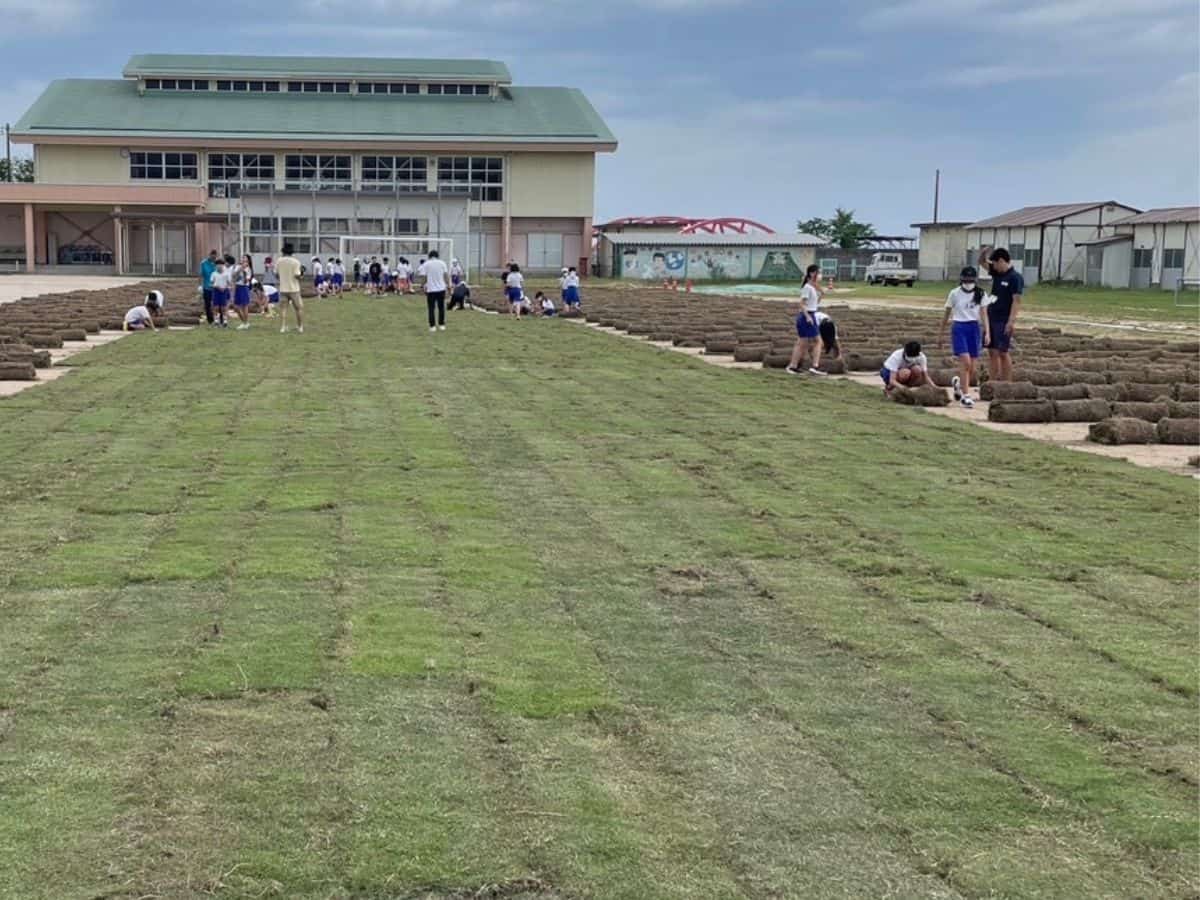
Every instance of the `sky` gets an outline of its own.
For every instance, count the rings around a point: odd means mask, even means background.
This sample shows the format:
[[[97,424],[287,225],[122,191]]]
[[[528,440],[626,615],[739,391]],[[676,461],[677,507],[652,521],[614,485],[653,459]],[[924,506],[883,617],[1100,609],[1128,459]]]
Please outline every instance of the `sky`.
[[[202,4],[100,0],[0,0],[0,121],[15,122],[50,80],[65,77],[117,77],[129,56],[142,51],[385,56],[485,57],[507,62],[518,85],[569,85],[583,90],[621,142],[616,154],[600,154],[597,169],[596,221],[628,215],[740,216],[789,232],[802,220],[845,207],[886,234],[912,234],[911,224],[932,218],[934,171],[942,170],[940,219],[969,221],[1034,204],[1114,200],[1139,208],[1200,204],[1200,4],[1193,0],[859,0],[836,3],[774,2],[767,0],[490,0],[303,0],[212,5],[206,22]]]

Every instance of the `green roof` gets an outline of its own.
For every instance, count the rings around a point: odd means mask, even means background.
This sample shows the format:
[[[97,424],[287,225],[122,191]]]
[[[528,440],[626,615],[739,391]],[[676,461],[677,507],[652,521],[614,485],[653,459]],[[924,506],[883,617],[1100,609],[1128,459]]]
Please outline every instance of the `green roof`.
[[[197,54],[140,54],[132,56],[122,72],[125,77],[217,77],[243,76],[259,78],[342,78],[346,79],[433,78],[453,81],[471,79],[508,84],[512,80],[506,65],[498,61],[470,59],[415,59]]]
[[[53,81],[13,128],[14,135],[36,141],[39,136],[161,137],[207,140],[317,140],[409,142],[445,141],[603,144],[602,149],[615,149],[616,139],[580,90],[560,87],[504,88],[499,98],[422,95],[250,94],[207,91],[138,93],[135,81],[70,79]]]

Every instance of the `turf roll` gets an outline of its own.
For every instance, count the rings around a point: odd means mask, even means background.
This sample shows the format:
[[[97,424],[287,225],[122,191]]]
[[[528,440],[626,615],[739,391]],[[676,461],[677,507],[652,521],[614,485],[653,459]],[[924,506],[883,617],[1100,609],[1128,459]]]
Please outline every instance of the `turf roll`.
[[[1039,390],[1032,382],[996,382],[988,381],[980,386],[980,398],[985,401],[1002,400],[1034,400],[1039,399]]]
[[[1037,387],[1037,399],[1066,400],[1083,400],[1088,399],[1088,385],[1082,384],[1072,384],[1072,385]]]
[[[765,368],[783,369],[787,367],[790,362],[790,354],[784,353],[785,354],[770,353],[763,356],[763,364]]]
[[[1109,402],[1098,399],[1076,399],[1072,400],[1053,400],[1054,414],[1054,420],[1060,422],[1094,422],[1109,418],[1110,414]]]
[[[1196,401],[1200,401],[1200,385],[1183,382],[1176,384],[1174,390],[1174,396],[1176,400],[1188,402]]]
[[[762,361],[770,349],[766,345],[758,344],[738,344],[733,353],[734,361],[745,362],[757,362]]]
[[[928,407],[941,407],[949,405],[949,396],[943,388],[927,385],[916,388],[910,388],[898,387],[892,390],[889,395],[893,401],[905,405]]]
[[[1200,402],[1183,402],[1167,399],[1166,402],[1168,410],[1168,417],[1173,419],[1180,418],[1200,418]]]
[[[1054,413],[1054,402],[1047,400],[1006,400],[993,402],[988,411],[988,420],[1003,423],[1048,423],[1053,421]]]
[[[1150,402],[1117,402],[1110,404],[1112,416],[1119,417],[1138,418],[1152,423],[1168,416],[1169,410],[1166,403]]]
[[[35,368],[32,362],[2,362],[0,366],[0,381],[31,381],[37,379]]]
[[[1111,445],[1134,444],[1145,444],[1154,442],[1156,437],[1155,426],[1145,420],[1125,417],[1112,417],[1089,425],[1088,440],[1092,442]]]
[[[1200,446],[1200,419],[1164,417],[1158,421],[1155,431],[1159,442],[1166,444]]]
[[[1099,399],[1111,401],[1115,401],[1119,399],[1119,385],[1101,384],[1090,384],[1085,386],[1088,399]]]

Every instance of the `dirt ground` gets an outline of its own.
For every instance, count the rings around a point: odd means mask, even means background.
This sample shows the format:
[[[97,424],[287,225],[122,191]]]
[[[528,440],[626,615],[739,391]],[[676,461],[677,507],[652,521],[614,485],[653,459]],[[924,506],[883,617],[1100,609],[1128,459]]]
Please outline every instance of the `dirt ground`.
[[[13,302],[23,297],[55,293],[66,293],[78,290],[93,290],[132,285],[146,280],[146,276],[133,276],[129,277],[20,274],[0,275],[0,304]]]

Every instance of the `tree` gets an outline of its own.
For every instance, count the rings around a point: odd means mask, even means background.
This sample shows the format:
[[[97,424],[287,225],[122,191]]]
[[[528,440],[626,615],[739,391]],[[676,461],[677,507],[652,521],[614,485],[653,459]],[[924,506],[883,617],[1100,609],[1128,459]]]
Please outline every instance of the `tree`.
[[[813,218],[796,223],[798,230],[824,239],[830,243],[844,249],[856,249],[877,236],[872,224],[855,221],[854,210],[846,210],[838,206],[832,219]]]
[[[32,158],[14,158],[12,162],[12,180],[18,182],[34,182],[34,166]],[[0,156],[0,183],[9,182],[9,163],[7,158]]]

